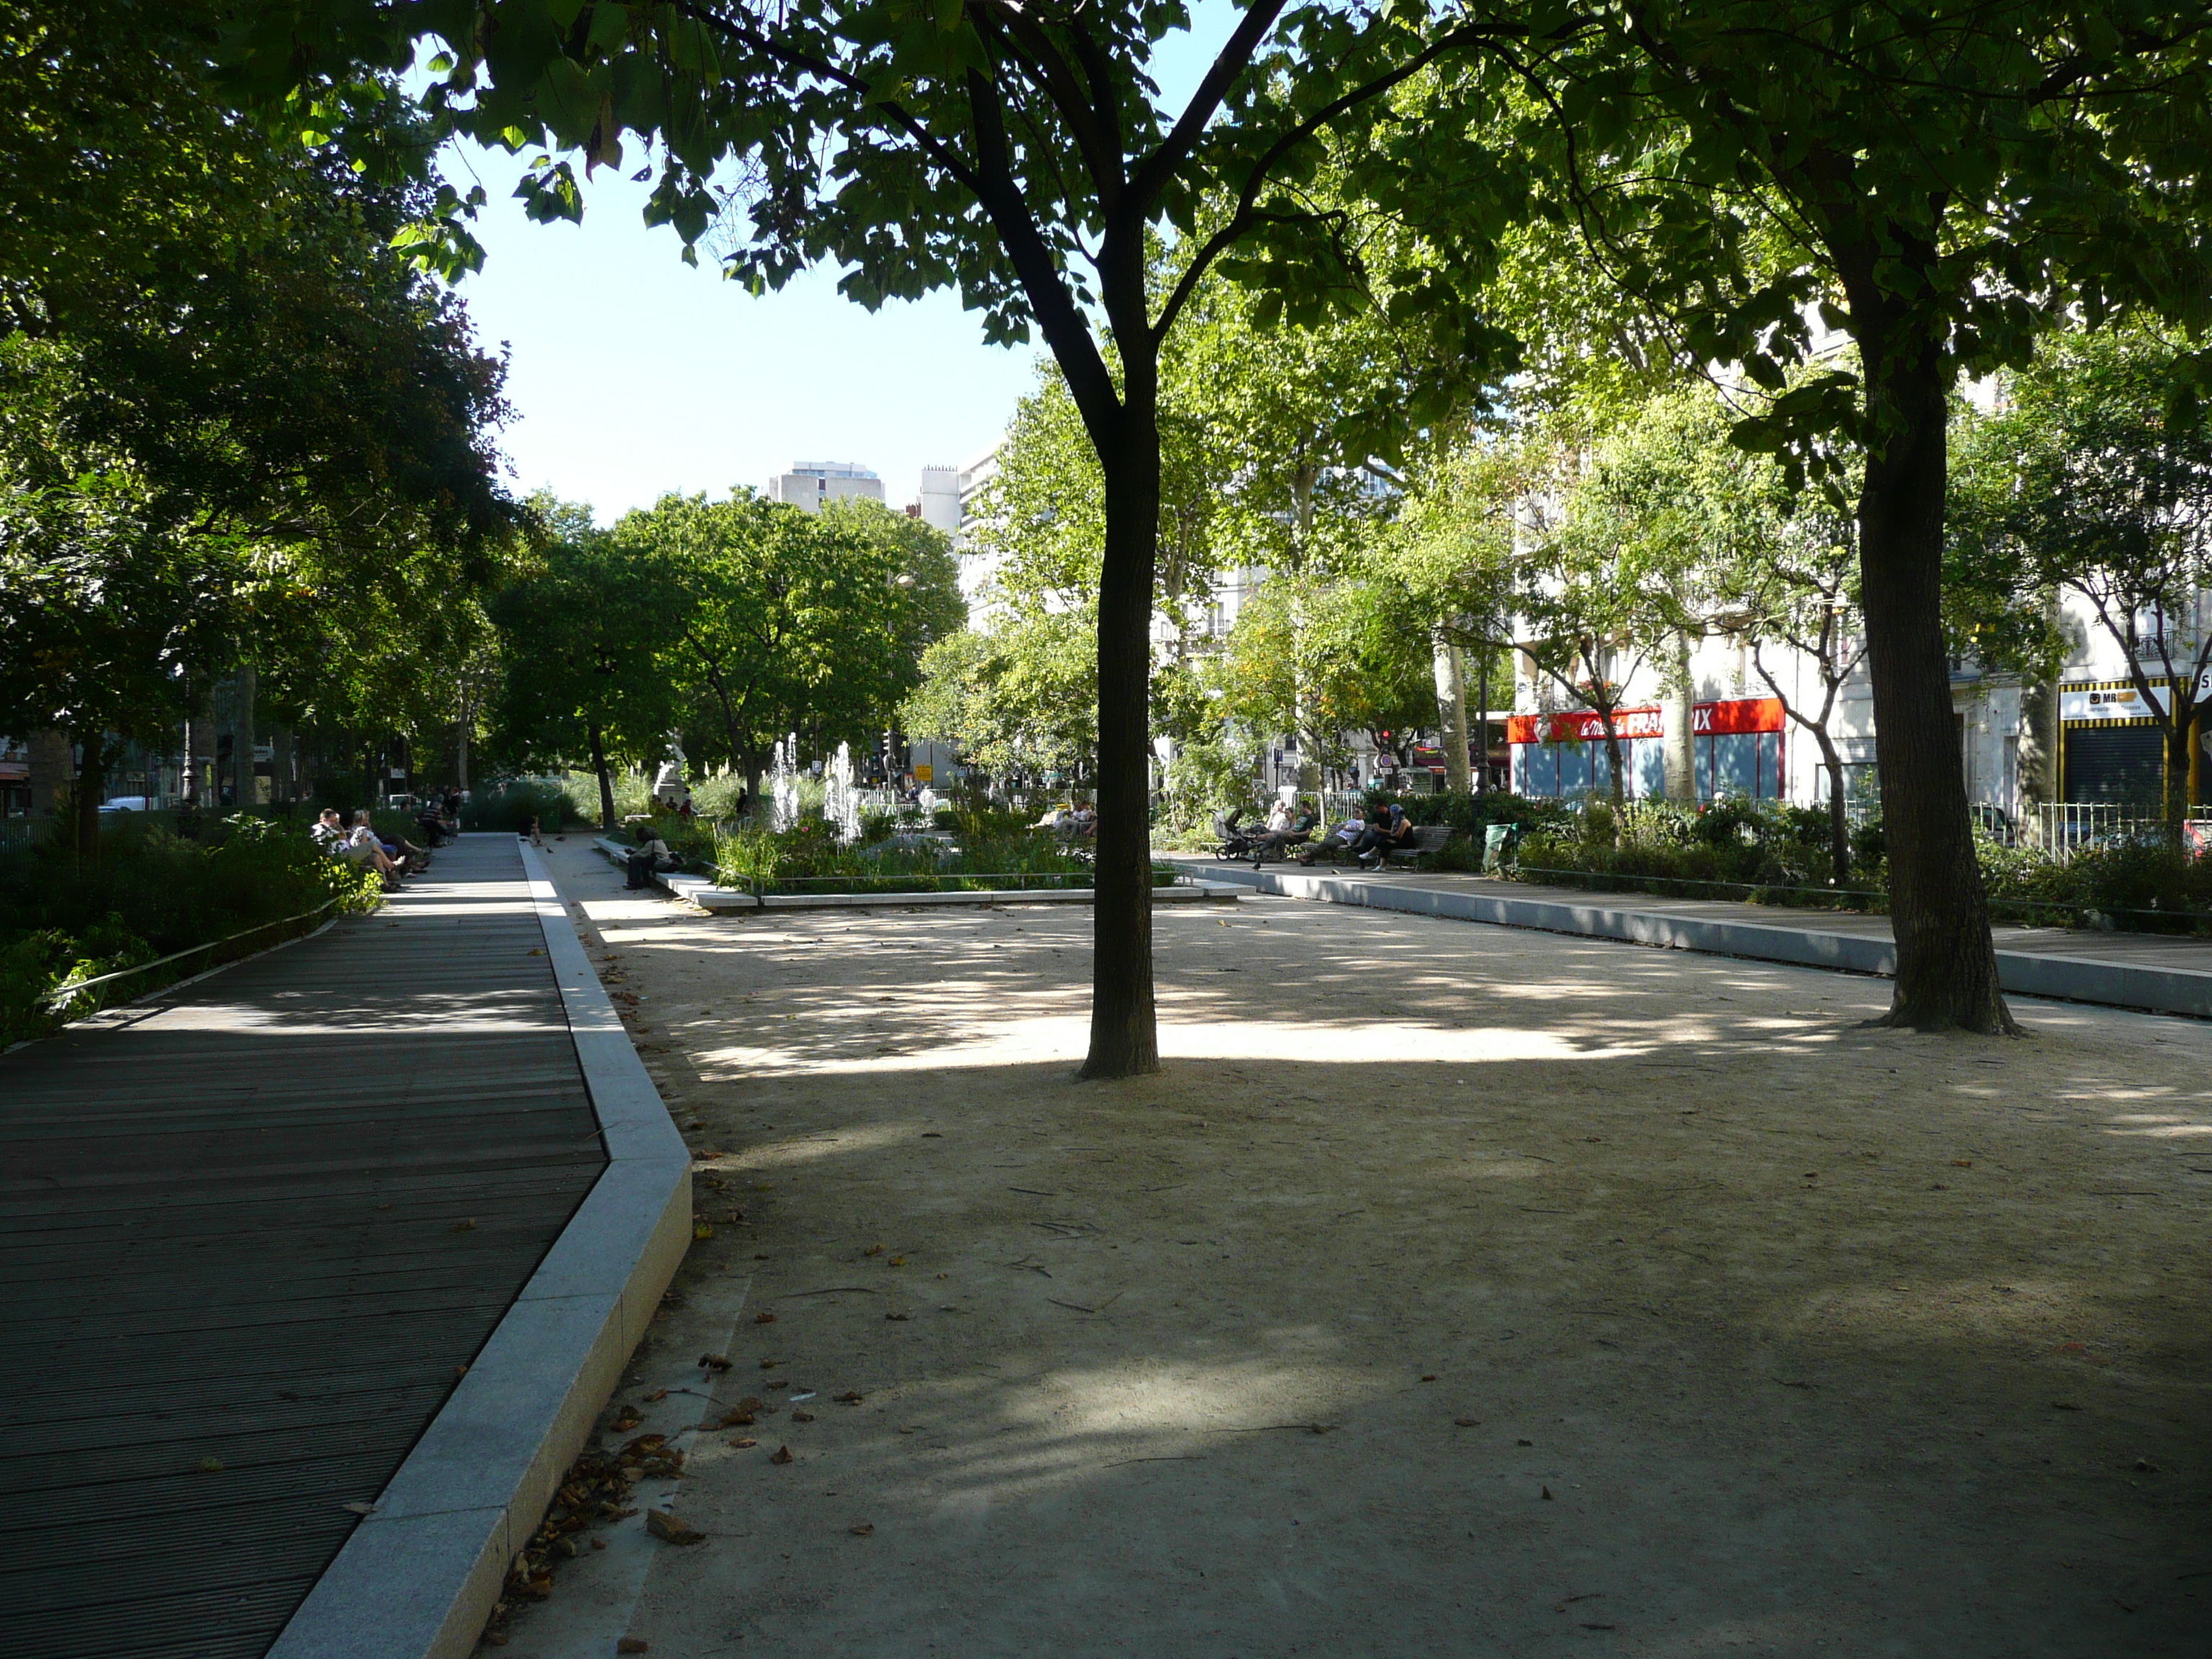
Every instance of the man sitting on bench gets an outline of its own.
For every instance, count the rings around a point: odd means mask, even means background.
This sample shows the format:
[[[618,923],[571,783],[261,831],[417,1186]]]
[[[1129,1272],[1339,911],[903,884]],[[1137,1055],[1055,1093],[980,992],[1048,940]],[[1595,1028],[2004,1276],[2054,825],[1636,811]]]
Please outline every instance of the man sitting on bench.
[[[1368,835],[1363,837],[1358,860],[1364,866],[1378,869],[1386,867],[1390,853],[1409,849],[1415,844],[1416,829],[1400,805],[1394,803],[1377,811]]]

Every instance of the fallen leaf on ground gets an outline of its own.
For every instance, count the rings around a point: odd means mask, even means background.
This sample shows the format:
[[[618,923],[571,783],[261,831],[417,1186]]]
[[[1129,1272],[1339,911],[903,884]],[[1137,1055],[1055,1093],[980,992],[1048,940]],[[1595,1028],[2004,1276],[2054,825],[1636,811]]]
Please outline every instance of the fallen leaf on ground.
[[[754,1322],[763,1325],[776,1322],[777,1316],[773,1310],[763,1310],[756,1314]]]
[[[347,1510],[356,1515],[366,1516],[374,1513],[378,1506],[374,1503],[356,1500],[343,1504],[342,1507]]]
[[[704,1241],[712,1239],[715,1235],[714,1227],[710,1224],[702,1220],[695,1222],[694,1230],[694,1241]]]
[[[458,1222],[450,1230],[456,1233],[476,1230],[477,1223],[472,1218]]]
[[[616,1650],[619,1654],[637,1654],[649,1652],[650,1644],[645,1638],[632,1637],[624,1637],[618,1639]]]
[[[757,1439],[750,1437],[739,1437],[730,1443],[735,1449],[751,1449],[759,1445]]]
[[[1554,1500],[1554,1495],[1550,1491],[1547,1486],[1540,1486],[1540,1493],[1542,1500]]]
[[[864,1255],[870,1257],[879,1255],[884,1253],[885,1247],[880,1243],[876,1243],[865,1251]]]
[[[1482,1419],[1467,1417],[1454,1419],[1455,1426],[1470,1427],[1480,1425]]]
[[[779,1465],[787,1465],[795,1461],[794,1455],[787,1445],[781,1447],[771,1455],[770,1462]]]
[[[889,1312],[884,1316],[886,1320],[895,1322],[904,1322],[909,1320],[912,1316],[902,1312]]]
[[[672,1511],[649,1510],[646,1515],[647,1528],[652,1535],[671,1544],[689,1545],[703,1541],[705,1535],[691,1528]]]
[[[226,1466],[220,1459],[211,1456],[206,1456],[198,1461],[198,1468],[203,1472],[222,1472]]]
[[[725,1355],[715,1353],[702,1354],[697,1363],[701,1367],[711,1371],[722,1372],[732,1369],[732,1362]]]
[[[862,1402],[864,1396],[858,1391],[849,1390],[834,1396],[838,1402],[856,1405]]]
[[[872,1535],[874,1530],[872,1523],[858,1523],[848,1528],[848,1532],[853,1535],[864,1537]]]
[[[816,1420],[813,1413],[801,1410],[794,1410],[792,1413],[792,1421],[805,1423]]]
[[[647,1403],[656,1402],[665,1398],[669,1391],[665,1389],[659,1389],[646,1395],[645,1398]]]
[[[1950,1161],[1953,1167],[1965,1169],[1972,1167],[1972,1159],[1955,1158]]]
[[[732,1411],[725,1413],[717,1425],[723,1428],[752,1426],[757,1420],[751,1411]]]
[[[1437,1374],[1425,1374],[1419,1378],[1421,1382],[1431,1382],[1437,1380]]]

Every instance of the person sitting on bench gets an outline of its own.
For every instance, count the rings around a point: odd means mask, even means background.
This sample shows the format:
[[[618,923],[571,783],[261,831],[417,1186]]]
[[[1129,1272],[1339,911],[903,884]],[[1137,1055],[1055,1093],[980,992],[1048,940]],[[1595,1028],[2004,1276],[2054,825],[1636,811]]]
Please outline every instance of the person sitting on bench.
[[[654,829],[646,825],[639,832],[644,838],[627,856],[627,888],[632,890],[649,888],[655,884],[653,878],[654,872],[675,869],[678,861],[672,850]]]
[[[1303,847],[1310,839],[1319,821],[1316,813],[1307,808],[1292,817],[1286,804],[1279,802],[1270,816],[1268,830],[1255,841],[1252,862],[1256,869],[1269,857],[1282,858],[1291,847]]]
[[[1375,868],[1384,867],[1391,853],[1413,848],[1416,840],[1416,828],[1399,804],[1394,803],[1377,813],[1370,844],[1361,850],[1358,861]]]

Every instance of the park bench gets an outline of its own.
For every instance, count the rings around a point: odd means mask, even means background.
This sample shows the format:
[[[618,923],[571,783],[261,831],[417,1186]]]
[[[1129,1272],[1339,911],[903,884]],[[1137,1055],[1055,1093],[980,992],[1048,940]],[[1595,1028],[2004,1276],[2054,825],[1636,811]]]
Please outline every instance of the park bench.
[[[1385,859],[1385,866],[1402,861],[1408,867],[1415,867],[1423,856],[1433,854],[1443,848],[1451,831],[1449,825],[1416,826],[1413,841],[1410,846],[1389,851]]]

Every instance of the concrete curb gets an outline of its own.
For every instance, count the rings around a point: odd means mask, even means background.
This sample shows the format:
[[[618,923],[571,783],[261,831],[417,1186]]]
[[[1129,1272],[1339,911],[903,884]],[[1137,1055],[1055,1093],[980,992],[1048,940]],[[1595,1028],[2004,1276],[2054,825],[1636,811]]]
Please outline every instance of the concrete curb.
[[[526,843],[520,850],[586,1083],[607,1149],[610,1163],[421,1439],[270,1649],[269,1659],[459,1659],[473,1651],[514,1558],[539,1524],[559,1480],[574,1462],[691,1242],[690,1155],[587,958],[540,855]]]
[[[792,911],[1031,903],[1090,904],[1094,900],[1094,890],[1087,888],[860,894],[776,895],[757,896],[744,890],[720,889],[704,878],[672,872],[653,872],[653,882],[672,895],[714,914],[747,914],[764,910]],[[1241,894],[1229,883],[1200,883],[1152,889],[1153,903],[1237,902]],[[619,866],[626,866],[626,848],[604,836],[592,842],[592,848]]]
[[[1895,946],[1892,940],[1796,927],[1710,920],[1599,902],[1573,902],[1400,885],[1386,878],[1307,875],[1236,867],[1211,872],[1216,878],[1274,895],[1715,954],[1885,976],[1895,972]],[[2212,1019],[2212,973],[2000,949],[1996,952],[2001,986],[2008,993]]]

